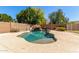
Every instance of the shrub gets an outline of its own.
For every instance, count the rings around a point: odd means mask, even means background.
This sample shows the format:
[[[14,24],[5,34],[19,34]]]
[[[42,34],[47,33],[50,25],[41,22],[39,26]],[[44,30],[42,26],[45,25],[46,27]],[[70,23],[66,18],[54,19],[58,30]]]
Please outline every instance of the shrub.
[[[67,29],[64,27],[56,27],[56,30],[59,31],[65,31]]]
[[[10,32],[19,32],[19,30],[15,29],[11,29]]]

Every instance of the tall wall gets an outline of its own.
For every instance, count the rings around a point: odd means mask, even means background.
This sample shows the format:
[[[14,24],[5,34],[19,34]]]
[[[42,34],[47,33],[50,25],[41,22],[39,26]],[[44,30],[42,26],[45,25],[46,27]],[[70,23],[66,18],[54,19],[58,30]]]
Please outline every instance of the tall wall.
[[[19,23],[15,23],[11,22],[12,23],[8,22],[0,22],[0,33],[3,32],[10,32],[11,30],[15,30],[24,31],[29,30],[30,26],[31,25]]]

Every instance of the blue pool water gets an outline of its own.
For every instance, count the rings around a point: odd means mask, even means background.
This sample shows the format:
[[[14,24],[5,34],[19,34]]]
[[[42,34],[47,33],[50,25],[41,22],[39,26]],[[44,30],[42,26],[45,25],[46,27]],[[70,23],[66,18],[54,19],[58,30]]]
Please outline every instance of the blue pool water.
[[[46,33],[42,31],[32,31],[34,32],[30,32],[26,33],[23,35],[22,36],[24,39],[30,42],[33,42],[37,40],[51,40],[49,39],[53,40],[52,36],[50,39],[50,37],[46,37],[45,35]]]

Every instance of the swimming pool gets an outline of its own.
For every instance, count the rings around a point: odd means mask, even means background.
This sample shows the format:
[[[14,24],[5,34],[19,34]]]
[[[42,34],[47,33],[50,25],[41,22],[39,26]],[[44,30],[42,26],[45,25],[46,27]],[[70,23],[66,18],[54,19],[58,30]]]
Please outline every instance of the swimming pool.
[[[21,37],[23,38],[27,41],[35,43],[47,43],[55,41],[55,39],[53,35],[52,36],[50,35],[45,35],[47,34],[43,31],[32,31],[34,32],[30,32],[24,33]]]

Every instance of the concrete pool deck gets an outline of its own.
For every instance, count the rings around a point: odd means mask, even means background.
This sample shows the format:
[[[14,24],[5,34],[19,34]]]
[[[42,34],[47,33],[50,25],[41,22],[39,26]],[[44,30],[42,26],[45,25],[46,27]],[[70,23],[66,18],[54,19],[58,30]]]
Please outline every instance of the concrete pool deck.
[[[52,43],[46,44],[41,44],[31,43],[27,41],[26,42],[23,38],[19,37],[16,37],[19,35],[23,33],[25,32],[10,33],[4,33],[0,34],[0,52],[30,52],[28,53],[35,52],[44,52],[42,53],[48,52],[46,53],[53,52],[79,52],[79,34],[67,32],[55,31],[49,31],[54,34],[57,39],[57,41]]]

